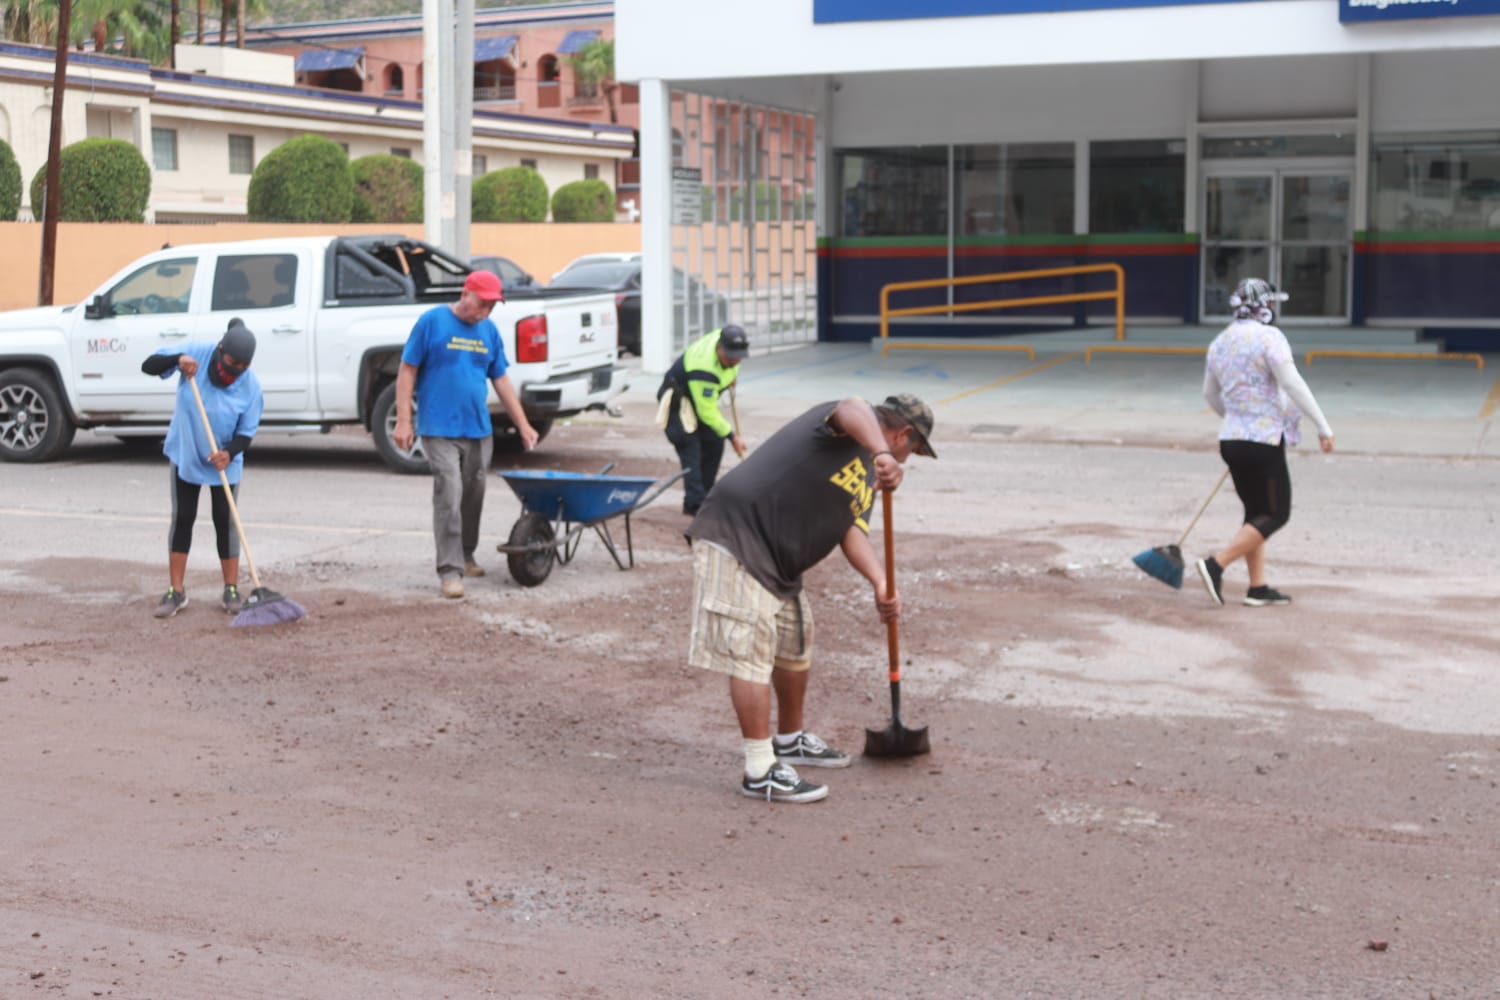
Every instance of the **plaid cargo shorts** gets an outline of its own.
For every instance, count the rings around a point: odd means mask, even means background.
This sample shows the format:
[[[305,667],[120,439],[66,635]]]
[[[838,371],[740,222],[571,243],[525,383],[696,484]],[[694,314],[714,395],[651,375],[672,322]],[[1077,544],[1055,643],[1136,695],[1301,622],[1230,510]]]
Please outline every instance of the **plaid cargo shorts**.
[[[694,570],[694,608],[688,663],[755,683],[769,684],[773,667],[802,672],[810,668],[813,628],[810,606],[804,592],[791,600],[778,597],[753,578],[729,552],[713,544],[698,540],[693,542]]]

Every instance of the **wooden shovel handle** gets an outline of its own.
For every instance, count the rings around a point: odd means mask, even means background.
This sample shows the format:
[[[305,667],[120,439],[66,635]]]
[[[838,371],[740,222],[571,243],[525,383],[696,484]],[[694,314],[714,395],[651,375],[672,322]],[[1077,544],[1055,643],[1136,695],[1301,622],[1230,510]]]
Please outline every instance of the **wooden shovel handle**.
[[[891,490],[882,490],[883,527],[886,586],[888,599],[895,591],[893,504]],[[889,660],[889,678],[892,683],[900,683],[900,667],[898,621],[893,619],[887,623]]]

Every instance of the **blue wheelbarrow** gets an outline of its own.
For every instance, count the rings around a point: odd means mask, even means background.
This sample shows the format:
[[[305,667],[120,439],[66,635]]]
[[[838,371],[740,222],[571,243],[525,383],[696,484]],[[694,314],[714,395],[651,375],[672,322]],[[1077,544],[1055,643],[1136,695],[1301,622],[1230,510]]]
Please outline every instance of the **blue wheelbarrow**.
[[[524,512],[512,528],[507,543],[496,545],[497,551],[505,553],[510,574],[521,586],[534,587],[547,580],[553,565],[571,562],[584,532],[592,528],[622,571],[634,566],[634,556],[629,515],[647,505],[686,474],[685,470],[663,480],[608,475],[615,463],[608,464],[597,474],[547,470],[512,470],[499,472],[520,501]],[[609,529],[608,520],[624,516],[627,557],[622,558]]]

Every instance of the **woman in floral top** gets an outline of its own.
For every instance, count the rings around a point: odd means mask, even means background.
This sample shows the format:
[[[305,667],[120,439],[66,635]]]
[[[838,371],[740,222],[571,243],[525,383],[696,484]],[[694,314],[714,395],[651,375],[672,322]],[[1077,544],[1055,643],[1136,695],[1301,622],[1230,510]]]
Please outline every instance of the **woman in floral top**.
[[[1244,279],[1228,299],[1236,318],[1214,340],[1208,349],[1203,394],[1210,407],[1223,418],[1218,436],[1221,453],[1245,509],[1244,523],[1225,548],[1197,562],[1197,570],[1214,602],[1223,605],[1223,570],[1243,556],[1251,579],[1244,603],[1251,606],[1288,605],[1292,598],[1266,585],[1264,547],[1266,540],[1289,521],[1291,486],[1284,446],[1299,443],[1299,419],[1304,413],[1316,424],[1322,452],[1333,452],[1334,434],[1306,383],[1297,371],[1286,336],[1273,325],[1275,304],[1288,299],[1263,279]]]

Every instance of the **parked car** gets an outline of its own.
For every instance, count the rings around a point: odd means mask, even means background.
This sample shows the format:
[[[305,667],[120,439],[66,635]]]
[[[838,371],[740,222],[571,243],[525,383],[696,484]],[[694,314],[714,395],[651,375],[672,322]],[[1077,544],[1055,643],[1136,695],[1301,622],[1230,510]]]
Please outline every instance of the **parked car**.
[[[583,255],[575,259],[553,275],[553,282],[565,272],[577,266],[594,263],[622,262],[641,261],[641,254],[637,252],[600,252]]]
[[[488,255],[473,258],[470,263],[474,269],[489,271],[501,279],[503,290],[507,291],[538,288],[539,286],[532,275],[507,257]]]
[[[618,316],[618,347],[639,357],[641,350],[641,261],[635,261],[583,263],[567,268],[548,286],[550,290],[565,290],[571,292],[601,290],[614,292]],[[673,268],[675,328],[686,330],[690,338],[694,335],[724,326],[729,322],[729,304],[726,298],[679,269]]]

